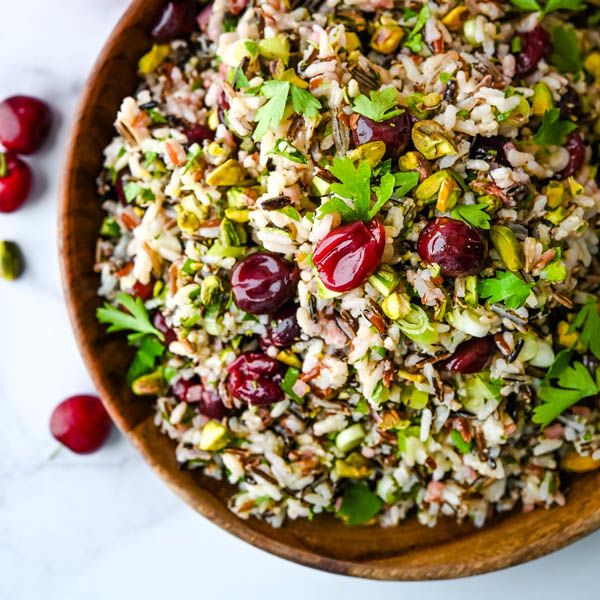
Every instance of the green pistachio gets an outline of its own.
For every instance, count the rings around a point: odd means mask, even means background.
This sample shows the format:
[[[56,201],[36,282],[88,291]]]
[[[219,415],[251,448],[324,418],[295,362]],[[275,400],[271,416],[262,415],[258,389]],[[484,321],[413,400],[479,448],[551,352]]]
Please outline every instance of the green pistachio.
[[[22,271],[22,256],[19,246],[13,242],[7,241],[0,241],[0,277],[6,280],[14,280],[18,278]]]
[[[427,159],[434,160],[449,155],[457,155],[458,149],[446,131],[440,124],[432,120],[424,120],[416,123],[412,130],[412,139],[418,151],[422,153]]]
[[[460,196],[460,187],[450,172],[446,170],[442,170],[435,173],[426,178],[416,189],[415,194],[418,201],[423,204],[427,204],[435,201],[437,209],[443,212],[448,211],[456,205]]]
[[[170,44],[165,44],[163,45],[153,45],[150,51],[139,60],[138,67],[141,74],[147,75],[155,71],[164,61],[170,53]]]
[[[241,165],[235,159],[230,159],[225,162],[214,169],[206,175],[206,183],[211,186],[231,186],[240,185],[244,180],[244,171]]]
[[[451,10],[448,14],[443,17],[442,22],[450,31],[458,31],[462,28],[464,23],[468,18],[470,13],[468,8],[465,6],[457,6]]]
[[[528,122],[531,112],[531,108],[526,98],[522,96],[519,96],[519,103],[516,108],[509,112],[501,122],[503,125],[514,126],[521,126]],[[497,118],[500,122],[500,117]]]
[[[106,237],[119,237],[121,234],[121,230],[120,226],[117,221],[113,217],[107,216],[103,221],[100,230],[100,235]]]
[[[558,208],[552,211],[547,213],[544,218],[553,224],[557,225],[565,219],[567,215],[567,208],[563,206],[559,206]]]
[[[139,396],[156,395],[161,395],[165,390],[165,380],[162,372],[160,370],[140,377],[133,381],[131,388],[134,394]]]
[[[247,234],[243,225],[234,222],[225,217],[221,222],[220,229],[219,240],[224,247],[237,247],[245,245],[247,241]]]
[[[567,193],[565,187],[562,182],[556,181],[550,181],[547,186],[545,192],[547,199],[547,203],[550,208],[555,209],[564,204],[567,199]]]
[[[411,306],[408,298],[403,294],[393,292],[384,299],[381,305],[381,307],[385,315],[392,320],[397,320],[402,319],[408,315],[411,311]]]
[[[383,54],[390,54],[396,51],[405,35],[404,30],[393,21],[390,23],[382,24],[377,26],[371,38],[371,47],[376,51]]]
[[[281,59],[286,65],[289,60],[290,52],[290,46],[288,36],[281,33],[272,38],[263,39],[258,42],[258,49],[261,56],[270,60]]]
[[[200,444],[199,445],[200,449],[204,451],[217,451],[226,447],[230,440],[227,428],[222,424],[214,419],[205,424],[201,432]]]
[[[223,282],[217,275],[210,275],[202,281],[200,289],[200,294],[199,298],[201,303],[205,306],[208,306],[220,303],[225,292],[225,288]]]
[[[511,271],[516,271],[522,268],[523,264],[523,253],[521,244],[517,239],[513,231],[508,227],[500,225],[494,225],[490,231],[490,238],[495,249],[496,249],[507,269]]]
[[[189,233],[191,234],[196,232],[200,226],[200,221],[196,215],[193,212],[187,211],[180,205],[176,205],[175,208],[177,215],[177,222],[178,226],[182,232]]]
[[[538,82],[534,87],[534,93],[532,101],[532,112],[534,116],[541,117],[554,106],[554,102],[552,93],[548,85],[543,82]]]
[[[418,171],[420,178],[421,182],[431,174],[431,167],[428,161],[421,153],[414,151],[410,151],[400,157],[398,161],[398,166],[400,171]]]
[[[382,141],[374,141],[372,142],[368,142],[357,147],[348,153],[348,157],[355,162],[361,162],[365,161],[369,163],[371,167],[375,167],[384,157],[386,150],[386,144]]]
[[[231,208],[227,208],[225,211],[225,216],[232,221],[236,223],[241,223],[239,224],[245,223],[249,221],[249,210]]]

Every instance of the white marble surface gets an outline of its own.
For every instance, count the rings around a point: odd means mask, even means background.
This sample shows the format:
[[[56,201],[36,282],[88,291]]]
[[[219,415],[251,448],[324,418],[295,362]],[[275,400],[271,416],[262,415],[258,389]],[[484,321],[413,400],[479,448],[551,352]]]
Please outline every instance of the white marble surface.
[[[551,556],[504,572],[465,580],[428,583],[386,583],[359,581],[314,571],[274,558],[229,536],[199,516],[166,489],[124,439],[115,431],[107,448],[90,457],[78,457],[64,450],[51,459],[55,444],[46,430],[52,406],[69,394],[93,391],[70,331],[61,291],[56,243],[56,206],[59,174],[67,128],[84,80],[105,38],[127,4],[127,0],[0,0],[0,97],[16,93],[33,93],[51,102],[59,117],[52,144],[30,161],[38,179],[33,199],[16,215],[0,215],[0,239],[14,239],[21,244],[28,261],[27,273],[18,283],[0,283],[0,481],[0,600],[61,599],[105,600],[201,597],[213,599],[239,597],[264,600],[337,597],[345,599],[400,597],[460,599],[471,597],[488,599],[525,598],[562,598],[575,589],[579,597],[598,597],[597,563],[600,552],[600,533]]]

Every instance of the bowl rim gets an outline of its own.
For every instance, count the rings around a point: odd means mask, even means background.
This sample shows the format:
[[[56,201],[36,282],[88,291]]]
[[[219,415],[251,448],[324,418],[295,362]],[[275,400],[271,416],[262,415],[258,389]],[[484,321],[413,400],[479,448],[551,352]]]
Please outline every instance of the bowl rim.
[[[119,39],[132,25],[131,21],[145,0],[132,0],[107,39],[86,80],[70,125],[61,174],[58,207],[58,247],[62,286],[70,322],[78,348],[97,391],[112,419],[126,437],[139,451],[146,462],[179,497],[203,516],[230,534],[258,548],[283,559],[322,571],[374,580],[419,581],[452,579],[488,573],[530,561],[560,549],[600,528],[600,506],[584,515],[574,516],[559,533],[528,538],[518,549],[498,556],[493,555],[481,560],[461,561],[451,565],[410,565],[406,567],[384,561],[364,563],[357,561],[327,558],[309,549],[299,549],[253,529],[227,509],[223,511],[218,502],[198,501],[181,482],[170,473],[168,469],[155,460],[142,432],[129,426],[120,411],[118,404],[109,392],[92,344],[85,334],[80,312],[74,295],[73,254],[65,251],[67,236],[66,217],[69,207],[69,189],[77,154],[77,143],[81,135],[81,121],[90,104],[95,101],[95,85],[104,65],[114,54]]]

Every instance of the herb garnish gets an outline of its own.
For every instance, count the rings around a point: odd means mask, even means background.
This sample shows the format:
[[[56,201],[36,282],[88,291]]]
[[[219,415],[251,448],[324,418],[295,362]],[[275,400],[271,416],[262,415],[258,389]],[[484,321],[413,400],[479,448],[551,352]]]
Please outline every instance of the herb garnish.
[[[451,212],[451,216],[456,219],[461,220],[468,224],[481,229],[490,229],[491,215],[484,210],[486,206],[485,204],[475,204],[471,205],[460,205],[455,207]]]
[[[526,301],[534,285],[533,283],[527,283],[510,271],[499,271],[497,277],[485,279],[479,282],[477,288],[478,292],[481,297],[486,298],[492,303],[504,302],[506,307],[512,309],[519,309]]]
[[[551,33],[553,51],[550,57],[550,61],[557,69],[563,73],[577,73],[581,71],[582,65],[581,51],[575,30],[571,27],[555,27]]]
[[[511,3],[518,8],[524,11],[537,12],[541,12],[545,15],[556,10],[570,10],[575,11],[582,10],[585,4],[585,0],[548,0],[543,8],[537,0],[511,0]]]
[[[261,94],[270,99],[257,110],[255,120],[258,124],[254,132],[254,140],[260,140],[268,130],[277,128],[281,122],[284,116],[289,96],[291,96],[292,105],[295,112],[303,115],[308,118],[314,118],[318,115],[318,111],[321,107],[321,102],[309,92],[287,81],[271,80],[264,83],[261,88]]]
[[[108,332],[129,331],[134,332],[128,335],[128,341],[131,343],[138,341],[145,335],[151,335],[156,336],[159,340],[164,341],[164,335],[152,325],[147,311],[141,299],[132,297],[130,294],[120,293],[116,297],[116,301],[126,310],[122,310],[106,301],[104,307],[97,309],[97,318],[100,323],[109,324]]]
[[[565,143],[567,136],[577,128],[576,124],[570,121],[564,120],[560,120],[560,108],[552,108],[544,114],[541,125],[533,139],[534,143],[541,145],[552,145],[561,146]]]
[[[378,122],[384,121],[403,113],[404,109],[397,108],[398,94],[395,88],[390,87],[382,90],[374,90],[370,92],[370,98],[364,95],[360,95],[355,99],[353,107],[354,111],[368,118]]]
[[[560,353],[557,357],[541,386],[538,395],[543,402],[534,409],[532,421],[537,424],[546,427],[563,412],[581,400],[599,393],[599,388],[586,367],[580,362],[574,362],[572,366],[567,365],[569,353]],[[551,379],[556,379],[559,387],[552,386]],[[597,370],[597,379],[600,378],[600,370]]]
[[[579,331],[578,341],[583,345],[585,351],[591,351],[596,358],[600,359],[600,314],[598,310],[598,302],[596,298],[590,297],[586,302],[574,319],[570,328],[570,332]]]
[[[370,520],[379,513],[383,505],[383,501],[373,492],[369,488],[364,482],[350,484],[345,491],[341,505],[336,514],[348,525],[360,525]]]
[[[421,52],[423,48],[423,37],[420,31],[422,30],[430,16],[430,12],[429,8],[426,4],[420,11],[413,29],[404,43],[404,46],[408,48],[415,53]]]

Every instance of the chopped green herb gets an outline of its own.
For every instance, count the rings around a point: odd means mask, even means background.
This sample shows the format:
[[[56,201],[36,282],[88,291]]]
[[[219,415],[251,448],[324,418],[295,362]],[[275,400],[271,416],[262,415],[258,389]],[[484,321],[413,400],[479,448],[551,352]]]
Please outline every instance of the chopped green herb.
[[[396,194],[398,198],[402,198],[408,195],[408,194],[419,182],[419,174],[415,172],[400,172],[394,174],[395,183],[394,184]]]
[[[510,271],[500,271],[497,277],[482,280],[478,282],[477,290],[480,296],[487,299],[492,303],[504,302],[506,307],[512,309],[519,309],[526,301],[534,285],[533,283],[527,283]]]
[[[453,218],[461,220],[475,227],[483,229],[490,229],[491,216],[484,210],[486,206],[485,204],[475,204],[471,205],[461,205],[457,206],[451,211],[451,215]]]
[[[163,115],[156,110],[155,109],[151,109],[148,113],[150,117],[153,124],[166,124],[168,123],[168,119]]]
[[[452,73],[444,72],[442,72],[439,77],[441,83],[445,85],[446,84],[451,80],[453,76]]]
[[[275,144],[271,153],[282,156],[293,162],[300,164],[306,164],[307,160],[300,150],[285,140],[283,139],[278,139]]]
[[[165,349],[162,343],[153,335],[145,335],[139,341],[139,348],[127,372],[127,381],[130,386],[138,377],[154,371],[156,367],[159,358],[163,356]]]
[[[550,145],[563,146],[568,135],[577,128],[576,124],[570,121],[564,120],[560,120],[560,109],[555,107],[546,112],[543,116],[541,126],[533,138],[534,143],[541,145]]]
[[[397,108],[398,97],[398,93],[396,89],[391,87],[380,90],[374,90],[370,92],[370,98],[364,95],[357,96],[353,106],[354,111],[368,118],[378,122],[384,121],[403,113],[404,109]]]
[[[466,442],[463,438],[461,434],[458,430],[453,429],[450,434],[451,441],[454,446],[463,454],[467,454],[471,452],[473,446],[473,442]]]
[[[547,377],[540,388],[538,395],[543,402],[534,409],[532,421],[544,427],[548,425],[566,410],[581,400],[597,394],[599,390],[598,385],[594,380],[585,366],[579,362],[574,362],[572,366],[564,366],[564,355],[561,359],[561,369],[555,369],[551,377]],[[556,378],[559,387],[554,387],[549,381]],[[600,370],[597,370],[596,377],[600,379]]]
[[[319,110],[322,106],[319,100],[313,96],[310,92],[292,84],[291,87],[291,93],[292,105],[295,112],[304,116],[309,119],[313,119],[317,117],[319,113]]]
[[[424,27],[430,17],[430,12],[429,7],[425,4],[418,14],[416,22],[412,30],[404,43],[404,46],[409,48],[412,52],[417,53],[421,52],[423,48],[423,37],[420,32]]]
[[[270,99],[258,110],[255,119],[258,123],[253,136],[255,140],[260,140],[268,130],[277,128],[284,116],[287,100],[291,84],[286,81],[266,81],[261,88],[262,95]]]
[[[577,11],[583,9],[585,4],[585,0],[548,0],[543,8],[540,3],[535,0],[511,0],[511,3],[518,8],[524,11],[537,12],[543,12],[544,15],[557,10],[568,10]]]
[[[360,525],[374,518],[381,510],[383,506],[383,501],[373,492],[369,488],[364,482],[351,484],[346,488],[341,505],[336,515],[342,519],[347,525]]]
[[[550,61],[557,69],[563,73],[571,73],[575,74],[581,71],[582,67],[581,48],[580,48],[575,29],[571,27],[555,27],[552,31],[552,45],[553,51],[550,57]]]
[[[584,347],[586,351],[590,350],[596,358],[600,359],[600,315],[598,307],[598,301],[595,297],[590,297],[578,313],[572,323],[570,331],[578,331],[579,335],[578,340]]]
[[[298,403],[302,403],[302,398],[294,392],[293,387],[298,380],[300,375],[299,369],[292,367],[288,367],[285,375],[280,385],[282,391],[286,394],[293,400]]]
[[[107,237],[119,237],[121,234],[121,228],[117,221],[113,217],[109,217],[109,216],[104,219],[100,229],[100,235]]]
[[[127,331],[131,331],[135,333],[128,335],[129,342],[137,341],[145,335],[155,335],[160,341],[164,340],[164,335],[151,324],[148,313],[141,299],[124,293],[120,293],[115,297],[118,304],[124,308],[124,310],[107,302],[104,307],[97,309],[97,318],[100,323],[109,324],[108,332]]]

